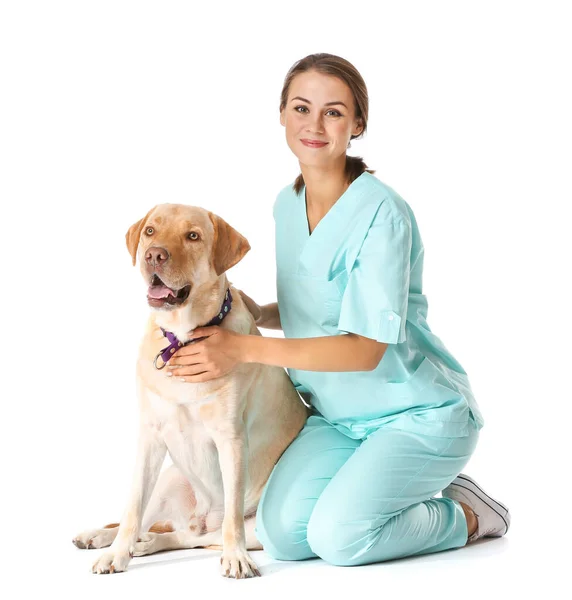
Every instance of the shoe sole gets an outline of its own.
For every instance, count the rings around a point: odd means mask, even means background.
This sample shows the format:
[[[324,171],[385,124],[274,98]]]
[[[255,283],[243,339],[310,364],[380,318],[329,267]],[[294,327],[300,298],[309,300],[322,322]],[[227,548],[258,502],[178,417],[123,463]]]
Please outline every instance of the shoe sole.
[[[487,494],[476,482],[466,475],[460,475],[450,484],[470,491],[478,497],[483,502],[497,514],[501,517],[505,524],[505,530],[502,535],[506,534],[510,525],[510,515],[508,507],[507,507]]]

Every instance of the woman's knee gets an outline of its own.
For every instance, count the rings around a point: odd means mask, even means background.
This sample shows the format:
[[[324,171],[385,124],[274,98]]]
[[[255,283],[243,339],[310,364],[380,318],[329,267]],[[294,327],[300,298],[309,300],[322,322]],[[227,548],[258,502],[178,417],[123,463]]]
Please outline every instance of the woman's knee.
[[[354,566],[368,563],[368,551],[375,545],[380,552],[383,542],[383,527],[386,519],[381,518],[374,521],[362,520],[355,520],[355,515],[338,512],[335,506],[327,506],[318,502],[308,524],[307,533],[307,539],[309,547],[314,554],[331,564],[339,566]],[[390,548],[388,548],[387,557],[378,559],[383,560],[392,558]]]
[[[307,542],[307,525],[315,504],[330,480],[347,460],[359,445],[357,441],[347,438],[321,417],[311,416],[303,429],[281,457],[270,476],[264,490],[258,507],[256,532],[258,539],[268,553],[275,558],[285,560],[299,560],[315,557]]]
[[[264,493],[257,510],[255,534],[264,549],[273,559],[284,560],[302,560],[314,556],[310,550],[306,540],[306,528],[303,515],[297,514],[296,506],[285,502],[281,498],[277,498],[272,494]]]

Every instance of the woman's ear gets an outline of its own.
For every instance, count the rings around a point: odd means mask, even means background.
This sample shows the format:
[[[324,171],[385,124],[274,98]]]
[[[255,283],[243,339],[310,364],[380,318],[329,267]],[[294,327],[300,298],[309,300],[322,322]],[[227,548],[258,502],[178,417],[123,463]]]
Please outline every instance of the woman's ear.
[[[283,126],[285,126],[285,120],[284,109],[281,109],[280,114],[280,124]]]
[[[362,133],[364,129],[363,125],[363,121],[361,117],[357,119],[356,119],[353,130],[352,131],[352,135],[357,137],[358,136]]]

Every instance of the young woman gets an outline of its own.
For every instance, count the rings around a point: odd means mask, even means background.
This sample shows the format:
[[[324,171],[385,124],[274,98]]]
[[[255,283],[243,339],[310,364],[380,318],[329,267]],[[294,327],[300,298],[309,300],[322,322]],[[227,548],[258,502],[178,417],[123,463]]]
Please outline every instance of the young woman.
[[[271,557],[290,561],[318,556],[336,565],[358,565],[459,547],[483,536],[504,536],[511,522],[508,509],[490,497],[469,477],[459,474],[474,451],[483,421],[464,370],[427,325],[427,301],[422,291],[423,246],[412,208],[393,190],[375,177],[360,158],[346,156],[349,141],[366,132],[368,113],[367,89],[361,76],[347,60],[328,54],[313,54],[295,63],[286,76],[281,96],[280,117],[289,147],[300,162],[301,175],[278,194],[275,206],[278,303],[261,306],[242,294],[260,327],[283,328],[285,339],[241,335],[216,327],[196,328],[193,337],[209,336],[179,350],[169,364],[172,374],[194,383],[223,375],[241,362],[255,362],[286,367],[297,390],[314,407],[306,425],[277,463],[265,488],[257,514],[257,536]]]

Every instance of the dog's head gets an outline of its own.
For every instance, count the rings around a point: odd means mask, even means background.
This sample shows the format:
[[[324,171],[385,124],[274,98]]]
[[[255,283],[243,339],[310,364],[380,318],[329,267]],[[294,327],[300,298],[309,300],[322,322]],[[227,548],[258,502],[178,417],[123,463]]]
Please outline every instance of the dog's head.
[[[250,249],[248,241],[220,217],[202,208],[177,204],[162,204],[154,207],[145,216],[130,227],[126,235],[126,242],[134,264],[139,256],[141,273],[148,284],[148,303],[152,308],[170,310],[180,307],[187,301],[192,289],[214,281],[227,270],[239,262]]]

